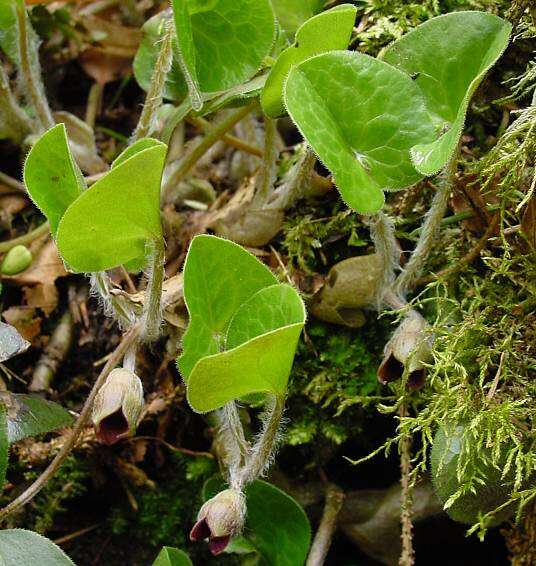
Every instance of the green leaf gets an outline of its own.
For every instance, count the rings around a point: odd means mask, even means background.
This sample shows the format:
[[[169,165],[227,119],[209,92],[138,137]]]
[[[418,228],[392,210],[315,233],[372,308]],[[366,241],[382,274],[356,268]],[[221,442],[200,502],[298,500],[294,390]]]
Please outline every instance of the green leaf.
[[[272,0],[272,4],[278,21],[283,30],[292,36],[300,26],[304,22],[309,19],[317,13],[321,11],[324,4],[324,0]]]
[[[470,99],[487,72],[501,55],[507,46],[511,31],[511,24],[492,14],[481,12],[456,12],[434,18],[422,24],[389,46],[383,53],[383,60],[411,75],[425,97],[427,106],[436,126],[436,140],[429,143],[418,143],[411,151],[415,166],[424,175],[434,175],[446,164],[455,151],[462,132]]]
[[[11,26],[16,22],[15,7],[16,2],[13,0],[3,0],[0,4],[0,29],[5,29]]]
[[[142,138],[126,148],[113,162],[111,166],[112,169],[124,163],[128,159],[132,157],[143,150],[152,148],[157,147],[161,147],[162,143],[156,139],[150,138]]]
[[[341,51],[334,51],[311,58],[292,68],[285,85],[285,104],[291,117],[315,152],[333,174],[335,183],[348,206],[361,213],[374,213],[380,209],[384,201],[382,190],[398,189],[411,185],[423,177],[412,166],[409,149],[418,143],[433,140],[434,128],[426,109],[423,96],[409,76],[385,63],[365,55]]]
[[[264,57],[268,55],[275,39],[275,19],[269,0],[172,0],[179,50],[179,57],[182,69],[189,87],[191,99],[193,93],[198,96],[199,92],[208,93],[222,91],[247,81],[260,69]],[[199,110],[201,104],[196,104],[192,98],[192,108]]]
[[[25,438],[45,433],[71,425],[74,419],[69,412],[60,405],[37,396],[22,394],[14,394],[3,392],[0,396],[1,401],[7,410],[7,429],[9,444],[17,442]]]
[[[86,187],[81,173],[70,152],[65,125],[58,124],[43,134],[34,145],[29,153],[24,166],[24,181],[30,196],[36,205],[45,215],[49,220],[52,234],[56,235],[61,218],[67,209],[82,193]]]
[[[74,564],[66,554],[56,545],[48,539],[34,532],[22,529],[7,529],[0,531],[0,558],[2,566],[18,566],[27,565],[56,566],[74,566]]]
[[[343,4],[313,17],[307,21],[298,29],[294,43],[280,54],[268,77],[261,96],[261,102],[264,112],[268,115],[275,118],[284,114],[285,110],[282,99],[284,82],[292,66],[297,64],[312,56],[334,50],[346,49],[348,45],[355,20],[356,7],[349,4]]]
[[[62,257],[72,270],[78,272],[91,272],[109,269],[138,260],[146,255],[146,246],[149,241],[162,237],[162,230],[160,218],[160,185],[166,154],[166,146],[159,142],[150,143],[151,147],[137,151],[127,159],[117,158],[121,161],[113,169],[81,195],[67,210],[61,220],[57,235],[57,244]]]
[[[4,405],[0,402],[0,494],[2,491],[5,483],[8,464],[9,450],[8,431],[6,409]]]
[[[150,18],[142,27],[142,39],[133,62],[133,69],[135,77],[141,88],[147,91],[149,87],[158,56],[159,50],[164,34],[164,23],[170,16],[168,12],[163,11]],[[174,48],[172,64],[171,68],[166,78],[163,96],[167,99],[177,101],[183,100],[188,91],[182,73],[178,57],[178,46],[176,38],[174,38]]]
[[[213,236],[198,236],[193,240],[184,269],[184,289],[185,299],[190,315],[190,323],[183,341],[183,354],[179,360],[179,367],[187,383],[188,400],[193,409],[199,412],[207,412],[220,407],[229,401],[255,393],[271,393],[284,396],[298,340],[305,321],[305,310],[300,297],[293,287],[277,283],[276,279],[264,265],[236,244]]]
[[[184,552],[176,548],[170,547],[163,547],[161,551],[152,566],[193,566],[191,561],[188,555]]]
[[[239,306],[261,289],[276,284],[277,280],[267,267],[237,244],[214,236],[200,235],[194,238],[189,249],[184,268],[184,295],[190,318],[189,325],[183,339],[183,353],[179,360],[179,367],[184,379],[188,381],[189,375],[196,362],[204,356],[216,353],[222,349],[229,324]]]
[[[257,480],[245,487],[247,507],[246,523],[243,536],[270,566],[300,566],[305,563],[311,540],[311,529],[307,516],[301,507],[295,500],[278,488],[264,481]],[[215,495],[225,487],[220,478],[212,478],[205,483],[203,490],[203,496],[206,501]]]

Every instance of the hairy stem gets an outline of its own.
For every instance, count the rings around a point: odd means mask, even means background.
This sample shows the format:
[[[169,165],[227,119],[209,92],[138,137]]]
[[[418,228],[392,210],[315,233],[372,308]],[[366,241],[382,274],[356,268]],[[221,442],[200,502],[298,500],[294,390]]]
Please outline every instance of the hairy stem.
[[[105,271],[103,272],[96,272],[92,274],[90,279],[92,290],[101,298],[105,315],[114,318],[119,324],[121,328],[129,328],[133,323],[135,319],[135,315],[116,297],[111,294],[111,280]]]
[[[323,566],[330,547],[332,539],[336,529],[338,517],[344,502],[344,492],[337,486],[333,484],[328,484],[325,495],[325,502],[321,521],[310,549],[306,564],[306,566]]]
[[[42,130],[47,130],[53,127],[55,123],[52,116],[43,88],[38,79],[34,63],[31,56],[26,11],[25,6],[18,3],[16,9],[19,40],[19,46],[20,64],[25,86],[29,95],[30,102],[34,108]]]
[[[30,119],[17,102],[11,90],[8,77],[0,64],[0,122],[3,136],[7,137],[17,144],[20,144],[23,140],[32,130]]]
[[[391,293],[391,289],[395,279],[395,271],[399,264],[399,257],[400,253],[394,235],[394,228],[392,220],[385,214],[380,211],[372,217],[371,224],[371,235],[375,246],[375,250],[379,257],[381,262],[381,271],[380,280],[378,284],[376,300],[378,310],[381,310],[382,306],[386,301],[386,294]]]
[[[194,145],[191,149],[182,159],[179,166],[170,177],[163,190],[164,200],[205,153],[226,133],[236,124],[246,116],[255,107],[255,102],[238,109],[228,115],[218,123],[212,126],[211,130],[198,142]]]
[[[422,231],[414,251],[411,257],[403,271],[398,277],[394,286],[396,294],[404,297],[420,275],[421,271],[425,264],[435,241],[438,235],[440,224],[445,214],[452,185],[456,171],[458,152],[456,151],[444,171],[438,184],[438,188],[424,222]]]
[[[402,550],[399,561],[399,566],[413,566],[415,560],[413,544],[413,530],[412,517],[413,509],[412,486],[410,481],[411,465],[411,436],[404,436],[400,442],[400,458],[401,480],[401,514],[400,518],[401,524],[401,534]],[[406,406],[402,405],[399,412],[401,417],[406,416]]]
[[[262,164],[253,202],[253,206],[260,209],[264,207],[270,196],[273,190],[277,175],[276,172],[277,150],[276,146],[277,136],[276,121],[266,116],[264,120],[265,129],[264,142],[264,148]]]
[[[21,494],[4,508],[0,510],[0,520],[4,519],[10,514],[30,501],[39,492],[58,470],[73,448],[86,425],[90,417],[93,403],[96,395],[110,373],[118,364],[132,343],[138,339],[140,330],[139,326],[134,326],[129,330],[111,356],[99,375],[93,386],[91,391],[85,402],[81,412],[72,429],[71,433],[55,457],[49,465],[35,481]]]
[[[153,241],[150,262],[151,266],[148,275],[148,284],[145,296],[144,309],[142,318],[143,338],[149,342],[157,339],[160,333],[161,321],[162,321],[161,300],[164,272],[165,250],[164,243],[162,238],[158,238]]]
[[[175,31],[173,22],[170,18],[165,24],[165,32],[161,42],[160,50],[158,56],[153,73],[143,109],[132,139],[132,143],[150,134],[152,130],[158,110],[162,102],[166,79],[167,75],[171,68],[173,56],[172,44]]]
[[[239,471],[244,464],[248,447],[239,413],[235,402],[231,401],[218,411],[219,429],[219,433],[223,443],[225,456],[224,457],[229,474],[229,483],[232,488],[240,487]]]
[[[274,395],[271,406],[267,407],[263,430],[251,450],[247,458],[246,464],[240,472],[240,488],[258,478],[269,466],[276,444],[279,430],[284,409],[284,398],[278,395]]]

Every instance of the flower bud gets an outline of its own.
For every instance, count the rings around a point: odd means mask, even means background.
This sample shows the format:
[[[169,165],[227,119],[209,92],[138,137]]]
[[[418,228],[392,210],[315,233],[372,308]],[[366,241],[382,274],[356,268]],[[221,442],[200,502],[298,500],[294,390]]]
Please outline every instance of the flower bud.
[[[9,250],[3,260],[0,268],[0,272],[4,275],[15,275],[27,269],[31,264],[33,259],[30,250],[23,245],[17,245]]]
[[[243,493],[235,489],[226,489],[205,503],[201,508],[198,514],[197,521],[189,534],[192,541],[208,539],[208,546],[213,555],[217,555],[224,551],[232,537],[237,534],[242,530],[245,518],[246,510],[246,506],[245,497]]]
[[[431,349],[433,340],[428,331],[430,326],[421,315],[414,311],[410,311],[406,317],[401,323],[385,347],[383,360],[378,369],[377,375],[380,382],[385,384],[401,378],[406,370],[408,374],[408,387],[419,388],[424,384],[426,373],[425,363],[432,359]]]
[[[131,371],[124,368],[116,368],[109,375],[97,394],[93,407],[93,413],[92,418],[98,440],[102,443],[108,445],[113,445],[121,439],[134,434],[144,403],[142,383],[138,376]]]

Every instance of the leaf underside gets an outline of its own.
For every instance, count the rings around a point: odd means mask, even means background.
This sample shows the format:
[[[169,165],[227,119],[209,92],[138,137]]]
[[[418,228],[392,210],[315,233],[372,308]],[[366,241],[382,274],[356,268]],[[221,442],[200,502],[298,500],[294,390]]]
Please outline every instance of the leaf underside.
[[[479,12],[456,12],[434,18],[422,24],[386,48],[382,57],[384,61],[402,70],[412,77],[425,97],[426,105],[436,127],[436,138],[433,142],[416,144],[411,152],[415,166],[423,175],[434,175],[446,164],[455,151],[462,132],[470,99],[487,72],[502,54],[508,43],[512,26],[506,21],[489,13]]]
[[[284,96],[287,110],[307,141],[333,175],[335,183],[344,201],[357,212],[370,214],[378,211],[384,203],[383,190],[404,188],[420,180],[423,176],[416,171],[411,161],[410,148],[418,143],[432,141],[434,134],[434,127],[425,106],[423,95],[408,75],[383,62],[365,55],[342,51],[335,51],[313,57],[292,68],[285,84]]]

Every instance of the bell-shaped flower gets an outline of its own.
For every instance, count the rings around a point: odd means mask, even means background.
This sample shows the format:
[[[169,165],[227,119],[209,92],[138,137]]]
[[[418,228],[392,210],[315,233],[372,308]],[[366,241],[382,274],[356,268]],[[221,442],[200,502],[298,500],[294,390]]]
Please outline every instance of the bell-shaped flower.
[[[94,402],[92,418],[98,440],[103,444],[112,445],[122,439],[134,434],[144,405],[143,390],[141,381],[137,375],[131,371],[124,368],[116,368],[109,375],[97,394]]]
[[[409,387],[420,388],[424,383],[426,375],[426,364],[432,360],[432,348],[433,338],[429,330],[429,325],[421,315],[411,310],[401,323],[385,347],[383,360],[378,369],[377,375],[380,382],[385,384],[401,378],[407,370],[407,382]]]
[[[208,539],[208,546],[213,555],[218,555],[226,548],[231,538],[242,531],[246,512],[245,494],[235,489],[226,489],[205,503],[200,510],[195,524],[190,533],[190,540],[197,541]]]

